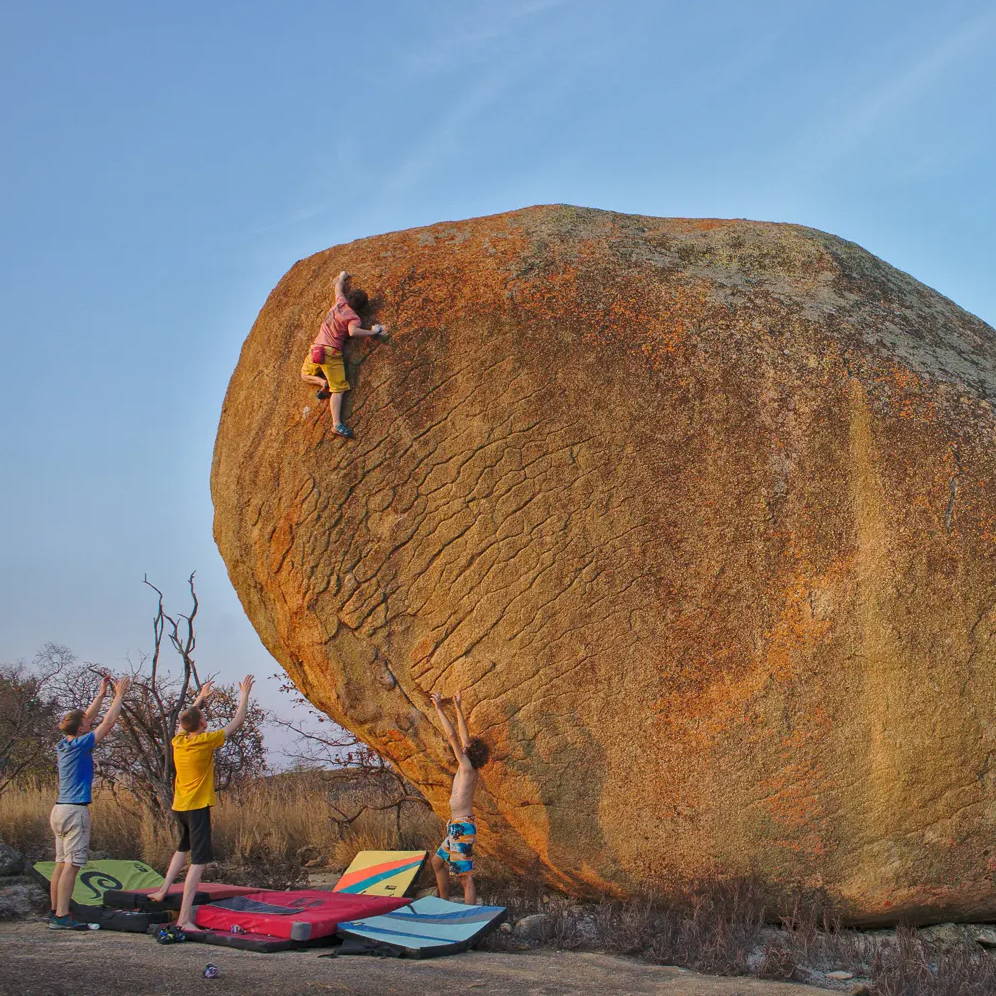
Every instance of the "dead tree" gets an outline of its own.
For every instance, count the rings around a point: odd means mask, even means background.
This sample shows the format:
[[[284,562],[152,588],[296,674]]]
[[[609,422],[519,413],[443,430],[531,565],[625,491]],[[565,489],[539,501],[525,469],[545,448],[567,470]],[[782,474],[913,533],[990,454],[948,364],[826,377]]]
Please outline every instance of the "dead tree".
[[[298,749],[284,753],[305,768],[322,772],[329,789],[328,798],[340,839],[363,813],[393,811],[397,835],[401,837],[404,806],[410,804],[432,810],[425,798],[392,764],[354,735],[314,709],[295,687],[284,680],[280,687],[282,691],[308,710],[311,720],[323,725],[323,732],[306,729],[301,723],[275,718],[271,720],[295,735]],[[360,789],[376,797],[378,801],[361,800],[357,805],[346,807],[341,802],[342,788]]]
[[[187,580],[192,604],[190,612],[171,615],[166,611],[164,593],[145,577],[144,582],[157,596],[156,611],[152,621],[153,641],[151,656],[133,670],[131,691],[122,708],[122,719],[112,741],[105,766],[111,783],[122,783],[149,808],[161,814],[167,813],[171,805],[175,772],[171,742],[178,729],[179,717],[191,696],[199,692],[202,682],[194,656],[196,645],[195,621],[199,607],[193,572]],[[261,728],[266,716],[258,706],[251,706],[244,726],[228,740],[219,753],[216,768],[218,786],[223,789],[242,775],[257,774],[266,767]],[[237,708],[233,691],[219,685],[210,708],[219,717],[231,718]],[[180,662],[179,672],[169,669],[163,661],[164,640],[169,641]]]

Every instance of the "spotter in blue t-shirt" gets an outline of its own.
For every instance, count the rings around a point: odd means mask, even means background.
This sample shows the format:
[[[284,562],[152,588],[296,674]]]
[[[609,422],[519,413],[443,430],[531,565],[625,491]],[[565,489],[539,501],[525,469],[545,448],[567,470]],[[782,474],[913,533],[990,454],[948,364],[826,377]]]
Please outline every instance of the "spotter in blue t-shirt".
[[[56,747],[59,776],[59,793],[57,799],[57,804],[89,804],[92,800],[92,786],[94,770],[92,753],[95,745],[95,734],[91,732],[84,735],[61,740]]]

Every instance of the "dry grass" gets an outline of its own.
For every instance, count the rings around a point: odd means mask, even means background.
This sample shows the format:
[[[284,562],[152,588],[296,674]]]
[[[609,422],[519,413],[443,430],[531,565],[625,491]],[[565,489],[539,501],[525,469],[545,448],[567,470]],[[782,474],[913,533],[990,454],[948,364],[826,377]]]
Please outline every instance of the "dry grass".
[[[876,953],[872,967],[875,996],[992,996],[996,991],[996,958],[975,945],[964,943],[946,947],[926,941],[911,928],[898,928],[894,943],[883,947]]]
[[[24,853],[33,860],[51,860],[53,846],[49,824],[49,815],[56,797],[56,786],[43,783],[31,783],[7,789],[0,797],[0,834],[7,843]],[[152,828],[143,826],[141,817],[136,807],[128,805],[126,800],[117,799],[109,792],[103,791],[96,794],[91,809],[93,820],[92,849],[116,857],[136,856],[136,841],[140,841],[143,852]]]
[[[917,934],[916,929],[900,927],[891,937],[842,928],[827,895],[819,891],[801,891],[780,899],[776,906],[793,910],[776,928],[768,911],[775,908],[774,896],[761,882],[751,879],[708,879],[671,892],[667,899],[584,905],[544,892],[536,876],[527,876],[522,882],[480,882],[485,902],[508,906],[512,920],[540,912],[548,915],[539,937],[530,944],[506,933],[491,934],[481,945],[490,950],[521,950],[523,946],[553,946],[563,950],[594,950],[639,957],[651,962],[677,965],[708,974],[757,976],[761,978],[825,984],[822,974],[842,968],[870,981],[869,992],[877,996],[992,996],[996,991],[996,959],[969,940],[943,945]]]
[[[220,797],[212,818],[216,853],[223,859],[217,871],[229,877],[246,877],[261,885],[301,881],[305,867],[344,869],[358,850],[433,847],[441,835],[440,823],[427,807],[409,803],[402,808],[400,830],[393,810],[362,812],[346,829],[334,821],[340,810],[352,815],[366,806],[377,806],[387,801],[386,791],[373,782],[344,773],[331,779],[327,773],[312,772],[261,779]],[[173,850],[174,826],[152,820],[128,795],[98,788],[91,810],[93,819],[92,852],[114,858],[138,857],[154,867],[165,867]],[[33,860],[51,859],[52,843],[48,820],[54,797],[53,785],[31,784],[12,788],[0,795],[0,836]]]

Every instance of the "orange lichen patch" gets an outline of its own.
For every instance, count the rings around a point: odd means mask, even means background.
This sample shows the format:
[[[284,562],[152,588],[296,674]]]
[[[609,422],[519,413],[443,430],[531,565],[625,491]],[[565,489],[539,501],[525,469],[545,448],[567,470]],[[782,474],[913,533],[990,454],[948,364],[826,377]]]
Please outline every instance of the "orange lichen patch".
[[[760,803],[782,832],[774,841],[778,847],[816,859],[828,852],[827,836],[830,831],[830,819],[822,802],[821,791],[827,775],[815,764],[816,746],[825,741],[833,726],[831,718],[822,708],[817,707],[806,716],[805,723],[781,738],[778,753],[779,769],[759,782],[763,794]]]
[[[767,635],[766,668],[771,674],[784,678],[794,674],[813,646],[832,630],[831,620],[818,618],[814,614],[810,596],[814,589],[835,588],[842,577],[839,569],[815,579],[799,576],[789,581],[782,594],[780,614],[773,629]]]
[[[711,231],[728,227],[735,224],[735,221],[727,219],[694,219],[680,218],[671,220],[674,230],[681,232],[700,232]]]

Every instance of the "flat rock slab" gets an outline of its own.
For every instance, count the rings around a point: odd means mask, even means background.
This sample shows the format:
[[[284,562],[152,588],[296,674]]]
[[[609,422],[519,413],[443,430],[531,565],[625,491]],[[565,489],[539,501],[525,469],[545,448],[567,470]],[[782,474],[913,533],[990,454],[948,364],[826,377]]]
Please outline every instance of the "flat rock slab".
[[[262,955],[232,949],[216,950],[193,944],[164,947],[147,938],[119,934],[51,932],[41,923],[0,925],[0,996],[184,996],[201,991],[216,996],[264,992],[269,996],[336,993],[375,996],[409,996],[413,993],[509,992],[554,996],[558,994],[631,994],[674,993],[683,996],[795,996],[826,992],[813,987],[746,978],[710,977],[672,967],[647,965],[633,960],[597,954],[550,952],[519,954],[477,952],[425,961],[357,957],[319,958],[314,950]],[[200,975],[208,961],[220,967],[221,977],[208,982]]]

